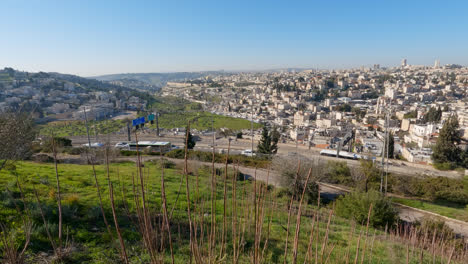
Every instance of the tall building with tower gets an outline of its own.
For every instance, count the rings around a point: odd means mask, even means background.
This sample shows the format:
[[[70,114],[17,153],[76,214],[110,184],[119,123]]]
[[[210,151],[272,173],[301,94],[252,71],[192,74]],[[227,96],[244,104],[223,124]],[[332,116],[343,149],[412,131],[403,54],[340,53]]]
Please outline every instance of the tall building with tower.
[[[435,60],[434,64],[434,68],[437,68],[435,69],[440,68],[440,62],[437,58],[437,60]]]
[[[402,67],[406,67],[407,65],[407,59],[405,58],[403,59],[402,60],[401,65]]]

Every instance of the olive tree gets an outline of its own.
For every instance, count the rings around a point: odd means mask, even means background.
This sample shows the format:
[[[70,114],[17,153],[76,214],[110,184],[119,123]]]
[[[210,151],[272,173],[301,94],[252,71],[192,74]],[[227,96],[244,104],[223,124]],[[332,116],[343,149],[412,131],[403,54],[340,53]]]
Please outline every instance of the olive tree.
[[[4,112],[0,114],[0,170],[1,170],[10,163],[15,161],[29,158],[32,154],[31,147],[36,135],[33,120],[30,116],[24,113]]]

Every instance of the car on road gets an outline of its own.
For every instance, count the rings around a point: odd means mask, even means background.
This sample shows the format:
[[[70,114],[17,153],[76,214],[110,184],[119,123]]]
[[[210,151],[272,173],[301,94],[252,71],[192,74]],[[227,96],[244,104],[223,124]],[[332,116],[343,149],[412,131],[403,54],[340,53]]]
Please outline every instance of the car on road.
[[[172,145],[171,148],[173,150],[180,149],[180,147],[175,145]]]
[[[113,147],[122,149],[124,148],[128,148],[129,146],[130,145],[126,142],[119,142]]]
[[[249,149],[245,149],[247,150],[243,150],[241,153],[241,155],[243,155],[251,157],[256,155],[253,150]]]
[[[97,148],[102,147],[105,145],[102,143],[97,142],[96,143],[92,143],[90,144],[88,143],[81,145],[85,147]]]

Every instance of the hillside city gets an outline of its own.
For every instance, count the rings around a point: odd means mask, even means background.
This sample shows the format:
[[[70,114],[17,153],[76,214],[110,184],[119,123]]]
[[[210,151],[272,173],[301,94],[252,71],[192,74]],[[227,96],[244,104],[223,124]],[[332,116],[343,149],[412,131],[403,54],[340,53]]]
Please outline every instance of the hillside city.
[[[460,126],[460,135],[465,141],[460,146],[463,150],[467,150],[468,130],[468,68],[457,65],[441,66],[438,60],[431,66],[408,65],[405,58],[400,66],[391,68],[380,68],[378,63],[371,68],[365,67],[346,70],[284,70],[276,72],[250,72],[203,78],[180,82],[169,82],[162,90],[163,95],[175,95],[196,102],[202,103],[207,110],[217,114],[243,118],[281,128],[283,139],[309,146],[336,149],[345,135],[351,131],[355,133],[356,151],[373,156],[382,155],[385,131],[389,131],[395,135],[395,156],[399,155],[410,162],[431,164],[431,146],[435,144],[439,131],[449,116],[456,115]],[[437,110],[441,115],[434,117],[428,117]]]
[[[398,67],[382,68],[377,64],[372,67],[341,70],[290,69],[262,72],[212,72],[187,75],[200,77],[188,79],[186,74],[178,74],[178,79],[164,82],[158,93],[162,96],[177,97],[201,104],[204,110],[219,115],[240,118],[279,128],[281,141],[317,148],[347,150],[368,157],[383,156],[385,140],[391,133],[394,138],[394,157],[421,164],[432,164],[432,147],[436,142],[439,131],[449,116],[455,115],[459,123],[459,131],[462,141],[459,147],[466,152],[468,136],[468,68],[457,65],[442,65],[436,60],[433,66],[409,65],[404,58]],[[28,73],[6,68],[0,71],[0,110],[23,108],[31,111],[35,117],[44,122],[56,120],[82,120],[86,117],[90,120],[109,119],[125,111],[137,111],[146,109],[148,103],[147,88],[152,83],[130,78],[102,81],[52,73]],[[245,137],[260,140],[261,130],[243,129]],[[174,129],[183,131],[183,127]],[[130,81],[132,85],[124,86]]]
[[[0,220],[0,264],[167,264],[416,264],[468,264],[468,33],[468,0],[444,1],[408,0],[378,1],[367,0],[351,1],[241,1],[124,1],[61,1],[44,0],[38,1],[2,1],[0,16]]]

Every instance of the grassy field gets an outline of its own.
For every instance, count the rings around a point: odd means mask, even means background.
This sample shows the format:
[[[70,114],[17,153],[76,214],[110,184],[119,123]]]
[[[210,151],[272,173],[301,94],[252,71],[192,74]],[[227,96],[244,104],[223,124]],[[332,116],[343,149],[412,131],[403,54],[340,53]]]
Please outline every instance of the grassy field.
[[[212,121],[214,121],[213,125],[215,129],[226,128],[230,129],[235,131],[245,129],[251,129],[251,124],[249,120],[218,115],[207,112],[186,112],[184,113],[172,113],[162,114],[159,120],[160,127],[167,128],[167,129],[181,127],[185,127],[190,120],[192,128],[199,130],[212,130]],[[263,127],[259,124],[254,122],[254,129],[257,129]]]
[[[58,137],[81,136],[86,134],[86,127],[84,121],[54,121],[56,122],[51,122],[45,125],[40,126],[39,130],[40,129],[39,133],[42,135],[54,135]],[[88,121],[89,132],[92,137],[95,133],[100,134],[106,134],[116,132],[126,126],[123,120],[104,120],[100,121]]]
[[[187,125],[188,121],[191,121],[191,126],[193,129],[204,130],[211,130],[212,126],[212,120],[214,120],[214,129],[227,128],[235,131],[245,129],[249,129],[251,125],[250,121],[244,119],[228,117],[209,113],[207,112],[182,112],[180,113],[175,113],[161,114],[159,121],[160,127],[168,129],[184,127]],[[54,134],[59,137],[79,136],[86,135],[86,129],[84,121],[57,121],[40,126],[40,135],[50,135]],[[93,136],[96,130],[99,135],[117,132],[126,126],[123,120],[103,120],[101,121],[89,121],[88,124],[90,131],[90,135]],[[260,124],[254,122],[254,129],[261,128]],[[156,128],[156,124],[152,125],[146,125],[152,128]]]
[[[399,203],[416,208],[428,211],[442,215],[448,217],[468,222],[468,208],[455,204],[438,204],[425,201],[421,200],[410,199],[404,198],[398,198],[394,197],[392,201]]]
[[[152,109],[152,111],[160,113],[159,124],[161,128],[169,129],[185,127],[190,120],[191,127],[200,130],[211,130],[213,125],[215,129],[226,128],[236,131],[251,128],[251,124],[249,120],[218,115],[202,111],[201,105],[197,103],[193,103],[186,100],[174,97],[156,97],[156,102],[148,109]],[[56,121],[40,126],[40,135],[54,135],[59,137],[80,136],[86,135],[86,129],[84,121]],[[89,121],[88,124],[92,137],[96,132],[100,135],[117,132],[126,126],[123,120],[102,120],[100,121]],[[254,129],[262,127],[259,123],[254,123]],[[149,127],[156,128],[156,125],[148,125]]]
[[[218,263],[231,263],[235,252],[239,250],[237,263],[283,263],[288,222],[287,205],[290,197],[283,191],[260,183],[235,179],[232,169],[227,176],[225,188],[223,170],[217,172],[213,183],[210,168],[191,162],[188,167],[188,185],[184,184],[182,168],[167,164],[168,168],[164,169],[165,189],[168,211],[173,213],[169,220],[175,263],[187,263],[191,260],[190,239],[186,193],[190,194],[190,208],[198,252],[203,263],[208,263],[209,256],[216,257]],[[405,263],[407,256],[411,263],[419,263],[420,257],[425,263],[433,260],[429,252],[404,244],[400,237],[358,224],[355,229],[351,220],[339,218],[330,213],[333,205],[323,206],[319,211],[315,205],[305,205],[301,213],[300,224],[296,225],[297,201],[292,214],[289,233],[287,263],[294,263],[293,256],[296,226],[300,227],[297,239],[297,263],[302,263],[308,254],[319,263],[343,263],[346,258],[351,262],[357,259],[362,263]],[[119,263],[119,246],[112,216],[108,179],[105,165],[95,166],[107,219],[111,224],[113,240],[107,232],[100,211],[92,167],[87,165],[58,164],[63,209],[64,229],[73,243],[73,248],[62,263]],[[18,162],[16,166],[0,172],[0,222],[5,224],[8,230],[22,230],[21,224],[28,211],[22,207],[22,193],[25,197],[25,203],[31,214],[34,224],[28,255],[31,263],[37,263],[37,256],[42,252],[51,252],[37,202],[33,194],[33,183],[37,190],[53,237],[57,238],[58,228],[57,193],[54,165],[49,163]],[[146,162],[140,171],[132,162],[110,164],[110,179],[113,187],[118,221],[130,263],[149,263],[151,259],[142,237],[137,220],[142,204],[141,179],[146,197],[145,203],[151,220],[156,228],[160,227],[160,216],[163,211],[161,180],[163,171],[160,162]],[[164,245],[155,253],[164,264],[172,262],[167,237],[163,236]],[[447,263],[447,253],[435,257],[436,263]],[[19,242],[24,241],[24,233],[16,232],[15,237]],[[216,191],[212,193],[210,187],[215,182]],[[214,226],[215,232],[211,240],[209,234]],[[18,189],[17,180],[21,183],[22,192]],[[215,241],[211,251],[209,245],[210,241]],[[312,243],[308,244],[313,230]],[[154,243],[160,245],[157,238]],[[442,260],[438,257],[445,254]],[[314,215],[320,219],[315,221]]]

